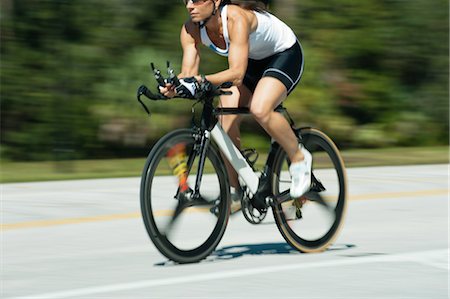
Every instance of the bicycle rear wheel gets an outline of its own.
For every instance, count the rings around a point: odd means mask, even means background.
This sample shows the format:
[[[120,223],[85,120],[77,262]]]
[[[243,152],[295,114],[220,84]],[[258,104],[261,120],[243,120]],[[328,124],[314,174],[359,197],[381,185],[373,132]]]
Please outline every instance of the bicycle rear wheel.
[[[275,220],[279,230],[287,242],[293,247],[302,252],[317,252],[325,250],[334,240],[342,226],[346,208],[346,177],[344,164],[337,148],[330,138],[318,130],[309,128],[299,130],[302,142],[313,158],[312,169],[312,183],[310,191],[298,199],[286,201],[275,206],[273,210]],[[273,191],[276,196],[290,188],[291,178],[288,170],[290,163],[285,152],[280,150],[274,162],[273,175]]]
[[[159,251],[168,258],[179,263],[188,263],[197,262],[205,258],[216,248],[224,233],[227,224],[229,213],[229,187],[224,165],[219,153],[212,145],[208,147],[200,191],[200,197],[196,198],[193,197],[199,161],[200,142],[195,139],[192,131],[185,129],[175,131],[162,138],[153,148],[149,155],[142,175],[140,196],[141,202],[141,210],[146,229],[151,239]],[[211,213],[210,209],[215,206],[215,214]],[[187,179],[182,182],[182,178]]]

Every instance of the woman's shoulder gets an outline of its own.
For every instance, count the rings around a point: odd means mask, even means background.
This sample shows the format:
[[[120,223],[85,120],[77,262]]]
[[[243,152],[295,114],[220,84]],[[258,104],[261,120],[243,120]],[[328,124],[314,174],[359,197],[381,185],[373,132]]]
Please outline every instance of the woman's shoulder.
[[[185,30],[187,34],[191,35],[197,42],[200,41],[200,29],[198,24],[193,22],[190,18],[189,20],[186,21],[183,26],[183,30]]]
[[[232,18],[239,18],[243,16],[247,16],[250,14],[252,14],[252,12],[241,7],[237,5],[227,5],[227,16],[229,19]]]
[[[245,9],[237,5],[228,5],[227,8],[228,9],[227,13],[227,17],[228,21],[232,24],[235,22],[241,22],[243,21],[250,26],[251,30],[249,31],[253,31],[257,25],[256,16],[253,11]]]

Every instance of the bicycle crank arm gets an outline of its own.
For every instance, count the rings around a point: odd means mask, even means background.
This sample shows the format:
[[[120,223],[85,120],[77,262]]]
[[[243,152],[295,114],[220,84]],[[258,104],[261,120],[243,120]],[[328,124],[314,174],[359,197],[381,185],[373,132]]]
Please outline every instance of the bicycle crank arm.
[[[304,197],[311,201],[312,201],[316,202],[325,207],[328,207],[328,205],[322,197],[319,192],[315,191],[309,191],[304,194],[300,197]],[[273,205],[277,205],[287,201],[292,200],[292,198],[290,195],[290,190],[287,190],[274,197],[274,200],[269,204]]]
[[[292,199],[290,195],[290,191],[289,189],[281,193],[274,197],[271,203],[272,207],[274,205],[277,205],[290,200]]]

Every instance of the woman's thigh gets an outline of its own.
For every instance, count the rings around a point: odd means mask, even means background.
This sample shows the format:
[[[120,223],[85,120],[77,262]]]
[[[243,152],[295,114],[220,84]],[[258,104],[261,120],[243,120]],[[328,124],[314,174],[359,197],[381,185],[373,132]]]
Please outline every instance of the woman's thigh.
[[[257,117],[262,117],[266,115],[275,109],[287,96],[287,89],[285,85],[278,79],[273,77],[263,77],[258,83],[256,87],[252,98],[249,105],[251,113]]]
[[[229,90],[233,93],[230,95],[224,95],[220,96],[220,100],[219,107],[232,107],[230,108],[239,107],[248,107],[250,101],[252,97],[252,93],[250,91],[246,86],[242,85],[240,86],[232,86]]]

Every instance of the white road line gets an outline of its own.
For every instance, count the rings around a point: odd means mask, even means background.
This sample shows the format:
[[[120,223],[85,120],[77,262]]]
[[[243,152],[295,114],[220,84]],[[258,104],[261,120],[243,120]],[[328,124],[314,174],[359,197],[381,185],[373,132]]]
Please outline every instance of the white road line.
[[[448,271],[449,267],[448,260],[449,249],[441,249],[439,250],[426,251],[398,254],[357,257],[311,263],[302,263],[291,265],[270,266],[243,270],[227,271],[179,277],[151,280],[146,280],[126,283],[114,284],[63,291],[11,298],[9,299],[42,299],[65,298],[81,296],[88,296],[96,294],[139,289],[142,288],[155,287],[205,281],[215,280],[227,278],[232,278],[276,272],[326,267],[344,266],[373,263],[388,262],[417,262]],[[437,257],[440,263],[435,263]]]

